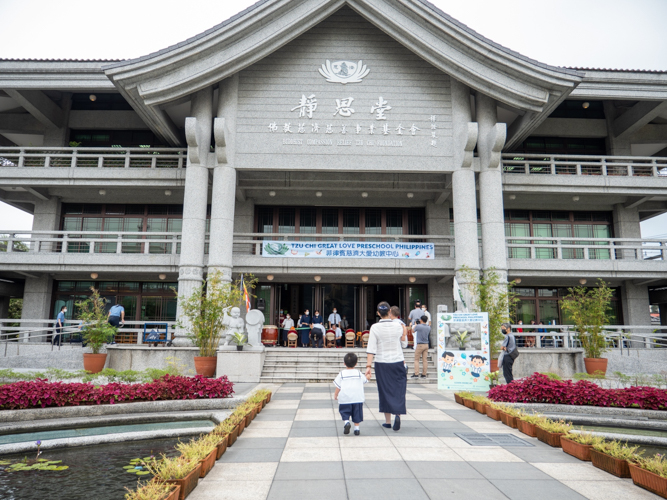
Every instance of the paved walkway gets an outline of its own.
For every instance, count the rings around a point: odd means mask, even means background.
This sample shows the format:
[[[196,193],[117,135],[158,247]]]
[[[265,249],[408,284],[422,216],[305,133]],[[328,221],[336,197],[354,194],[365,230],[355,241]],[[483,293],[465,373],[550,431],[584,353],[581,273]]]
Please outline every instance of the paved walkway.
[[[333,384],[305,383],[276,386],[271,402],[253,422],[190,496],[189,500],[328,500],[455,499],[570,500],[583,499],[604,500],[653,499],[658,497],[633,485],[630,479],[623,480],[601,471],[562,452],[455,403],[452,393],[439,393],[433,385],[408,386],[408,414],[402,418],[401,431],[381,428],[384,418],[377,410],[377,388],[368,383],[361,436],[343,435],[341,422],[333,396]],[[528,447],[472,446],[454,434],[463,432],[514,434],[532,445]]]

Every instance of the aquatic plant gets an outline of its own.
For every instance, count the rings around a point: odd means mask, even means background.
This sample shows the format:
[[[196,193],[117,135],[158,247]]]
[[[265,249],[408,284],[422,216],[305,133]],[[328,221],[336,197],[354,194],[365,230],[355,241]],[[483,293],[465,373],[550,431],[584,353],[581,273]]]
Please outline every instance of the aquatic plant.
[[[141,476],[151,474],[144,465],[144,462],[154,459],[156,457],[152,456],[150,457],[146,457],[142,459],[140,458],[136,458],[129,461],[129,465],[124,466],[123,469],[128,473],[137,474],[135,475]]]

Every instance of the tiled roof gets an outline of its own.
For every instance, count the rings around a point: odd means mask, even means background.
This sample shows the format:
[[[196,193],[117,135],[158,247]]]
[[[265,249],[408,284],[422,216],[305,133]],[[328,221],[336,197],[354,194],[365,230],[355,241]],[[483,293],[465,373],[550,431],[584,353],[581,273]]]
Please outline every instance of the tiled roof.
[[[667,73],[667,70],[658,70],[636,69],[630,69],[608,68],[603,68],[581,67],[564,67],[567,69],[571,69],[579,71],[602,71],[613,72],[636,73],[654,73],[658,74],[663,73]]]

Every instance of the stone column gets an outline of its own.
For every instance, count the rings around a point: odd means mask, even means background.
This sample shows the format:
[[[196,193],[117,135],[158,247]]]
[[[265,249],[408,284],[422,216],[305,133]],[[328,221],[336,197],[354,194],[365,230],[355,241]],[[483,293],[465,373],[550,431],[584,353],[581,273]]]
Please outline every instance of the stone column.
[[[607,136],[606,140],[607,154],[614,156],[632,156],[631,143],[628,138],[617,138],[614,133],[613,123],[618,114],[616,109],[612,101],[604,101],[603,105],[607,127]]]
[[[616,204],[613,208],[613,234],[615,238],[620,238],[641,239],[641,232],[639,211],[637,207],[631,208],[626,208],[621,204]],[[616,259],[632,259],[641,258],[641,255],[636,255],[636,251],[632,249],[616,250]]]
[[[195,119],[194,128],[188,139],[188,155],[183,210],[182,237],[178,284],[178,292],[181,297],[190,295],[196,288],[200,287],[203,281],[204,253],[208,195],[208,166],[209,162],[213,114],[213,89],[209,87],[198,92],[192,98],[191,113]],[[180,332],[174,344],[178,346],[190,346],[190,341],[183,337],[184,333]],[[177,310],[177,318],[181,318],[182,310],[179,303]]]
[[[7,319],[8,317],[9,310],[10,298],[9,296],[0,296],[0,319]]]
[[[629,325],[651,325],[650,312],[650,303],[648,289],[647,285],[635,285],[631,280],[626,280],[623,284],[621,291],[622,308],[623,314],[624,324]]]
[[[477,149],[480,160],[479,191],[482,233],[482,258],[484,270],[495,268],[500,275],[502,281],[506,281],[507,271],[507,258],[505,242],[504,215],[501,163],[501,152],[505,142],[506,133],[505,124],[497,124],[497,110],[495,101],[484,94],[476,93],[476,111],[479,130]]]
[[[439,305],[446,305],[449,312],[453,312],[454,308],[452,279],[448,277],[440,280],[435,278],[428,280],[428,301],[427,305],[432,318],[430,337],[432,346],[437,346],[437,309]]]
[[[61,205],[60,201],[57,197],[53,197],[47,200],[38,200],[34,203],[33,222],[32,231],[55,231],[59,230],[60,224],[60,217]],[[50,248],[57,244],[53,242],[49,243],[41,243],[41,251],[55,250],[55,248]],[[51,237],[54,235],[43,234],[42,237]],[[36,237],[41,236],[37,233]]]
[[[48,275],[43,275],[36,277],[28,277],[25,281],[23,297],[22,320],[40,320],[49,319],[53,286],[53,279]],[[38,321],[22,323],[21,326],[29,328],[32,330],[45,329],[48,324]],[[46,342],[46,337],[37,337],[37,335],[46,334],[48,331],[41,331],[35,333],[33,338],[21,336],[23,341]]]
[[[473,151],[476,143],[478,130],[477,124],[472,122],[469,88],[452,78],[451,82],[452,96],[452,110],[454,149],[454,170],[452,174],[452,197],[454,217],[455,249],[455,265],[456,277],[464,293],[467,279],[461,272],[462,267],[466,267],[474,271],[479,270],[479,256],[477,226],[477,220],[475,174],[472,168]],[[469,308],[471,305],[469,296],[466,301]]]
[[[437,204],[433,201],[427,201],[426,208],[426,235],[443,236],[450,236],[450,201],[448,199],[440,204]],[[437,249],[442,257],[452,257],[453,252],[449,252],[447,248],[443,246],[442,250]]]
[[[222,273],[223,279],[228,282],[232,280],[233,254],[233,241],[236,193],[236,172],[234,165],[236,118],[238,103],[238,75],[234,75],[219,84],[219,99],[215,133],[216,143],[216,165],[214,171],[212,195],[211,229],[209,259],[209,272],[217,271]]]
[[[62,94],[59,106],[62,110],[62,124],[58,127],[47,127],[44,133],[43,146],[46,147],[67,147],[69,144],[69,128],[68,124],[72,100],[72,95],[69,91]]]

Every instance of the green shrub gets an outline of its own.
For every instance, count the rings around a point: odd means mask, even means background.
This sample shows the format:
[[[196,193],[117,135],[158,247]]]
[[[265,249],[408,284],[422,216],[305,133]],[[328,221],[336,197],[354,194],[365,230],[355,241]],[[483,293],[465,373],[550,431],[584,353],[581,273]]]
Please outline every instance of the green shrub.
[[[665,459],[664,455],[657,454],[649,458],[641,457],[637,457],[636,461],[638,466],[662,477],[667,479],[667,462]]]
[[[591,445],[600,444],[605,441],[603,437],[587,432],[583,431],[583,427],[580,432],[571,432],[565,436],[566,438],[577,443],[585,445]]]
[[[629,446],[625,443],[615,440],[613,441],[605,441],[601,443],[593,445],[594,449],[615,458],[623,460],[627,460],[631,462],[636,462],[642,455],[644,451],[637,453],[639,446]]]
[[[551,372],[542,372],[541,374],[546,376],[550,379],[555,380],[562,380],[562,379],[558,374]]]

